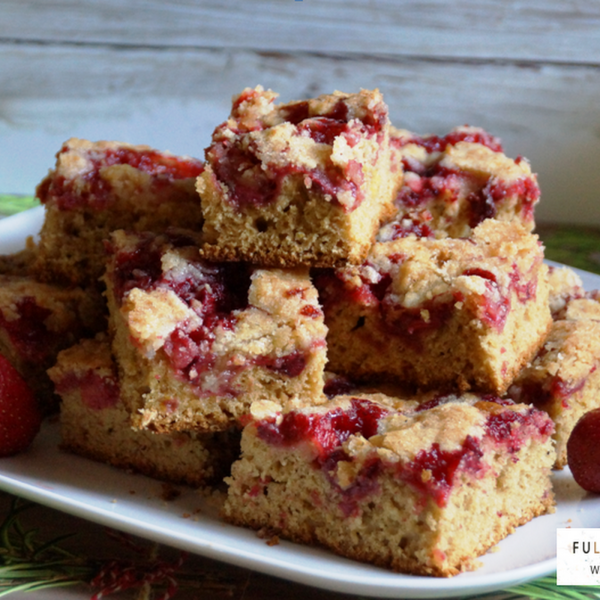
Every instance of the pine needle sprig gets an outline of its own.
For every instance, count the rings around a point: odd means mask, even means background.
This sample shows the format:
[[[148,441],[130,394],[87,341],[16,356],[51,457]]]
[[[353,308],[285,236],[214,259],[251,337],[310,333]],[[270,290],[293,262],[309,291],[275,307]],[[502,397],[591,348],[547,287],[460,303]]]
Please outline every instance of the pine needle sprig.
[[[86,564],[85,560],[65,550],[60,544],[72,536],[72,534],[59,536],[47,542],[38,542],[38,529],[24,530],[20,520],[21,514],[35,505],[16,498],[12,502],[8,514],[0,526],[0,597],[19,591],[21,592],[37,590],[46,588],[79,584],[87,582],[93,571],[93,565]]]
[[[72,534],[62,535],[45,542],[41,541],[38,529],[24,529],[20,518],[22,513],[35,505],[15,497],[6,517],[0,526],[0,598],[18,592],[28,592],[50,588],[85,584],[95,591],[90,600],[98,600],[116,592],[135,589],[148,592],[157,586],[165,590],[158,600],[171,600],[178,589],[177,575],[186,557],[186,553],[181,553],[178,560],[172,563],[160,559],[157,555],[158,544],[153,545],[150,553],[143,556],[138,555],[132,560],[92,559],[77,555],[65,549],[61,544],[72,537]],[[145,548],[133,542],[132,537],[114,531],[110,535],[129,549],[140,553],[145,552]]]
[[[34,197],[26,195],[12,194],[0,194],[0,216],[10,216],[26,210],[40,205],[40,202]]]
[[[527,597],[533,600],[589,600],[600,599],[600,586],[578,586],[574,585],[564,586],[557,586],[556,574],[554,574],[505,590],[506,592],[513,593],[515,597]]]

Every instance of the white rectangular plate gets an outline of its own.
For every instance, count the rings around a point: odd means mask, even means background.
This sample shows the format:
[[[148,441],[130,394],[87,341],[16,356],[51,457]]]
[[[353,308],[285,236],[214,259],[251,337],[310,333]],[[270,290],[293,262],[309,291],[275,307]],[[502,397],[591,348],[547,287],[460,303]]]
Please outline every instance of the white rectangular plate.
[[[501,542],[494,550],[483,557],[481,569],[448,579],[402,575],[338,557],[326,551],[285,542],[270,547],[252,531],[228,525],[218,518],[218,509],[198,491],[181,488],[182,494],[173,501],[165,501],[160,483],[149,478],[120,471],[58,450],[59,437],[56,424],[47,423],[29,451],[16,457],[0,460],[0,488],[12,493],[86,519],[201,555],[309,585],[345,593],[394,598],[443,598],[480,594],[510,587],[554,572],[556,568],[556,529],[562,527],[600,527],[600,497],[584,493],[567,470],[553,474],[558,511],[535,519]],[[43,209],[35,209],[0,221],[0,255],[23,248],[26,236],[38,233],[43,219]],[[600,288],[600,277],[579,271],[587,290]]]

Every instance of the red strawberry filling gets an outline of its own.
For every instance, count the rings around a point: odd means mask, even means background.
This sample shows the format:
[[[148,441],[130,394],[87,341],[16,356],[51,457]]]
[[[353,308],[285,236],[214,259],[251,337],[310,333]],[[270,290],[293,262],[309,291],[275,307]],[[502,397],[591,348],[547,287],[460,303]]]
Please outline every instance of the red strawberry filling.
[[[427,237],[431,235],[426,216],[436,211],[427,208],[442,202],[450,205],[462,198],[466,203],[466,217],[469,227],[473,228],[486,219],[497,217],[498,207],[503,200],[510,197],[518,197],[521,203],[521,217],[528,222],[533,221],[533,207],[539,199],[540,191],[533,178],[524,177],[511,183],[482,179],[467,171],[447,168],[440,164],[439,159],[428,166],[410,157],[405,157],[402,162],[403,168],[406,175],[404,183],[397,196],[396,202],[399,212],[394,227],[389,228],[387,241],[413,234],[419,237]],[[392,137],[391,145],[400,148],[408,144],[416,144],[425,148],[428,154],[443,152],[447,146],[452,146],[462,141],[482,144],[495,152],[502,152],[502,147],[498,139],[482,131],[465,130],[452,132],[444,137],[433,136],[425,138],[415,136],[407,138]],[[413,211],[417,208],[421,209],[418,214]],[[418,226],[423,219],[422,227]],[[411,218],[415,223],[410,224]]]
[[[510,453],[517,453],[523,446],[531,441],[535,441],[546,438],[552,435],[554,431],[554,424],[547,414],[534,408],[530,408],[524,412],[513,411],[509,410],[492,412],[487,418],[486,429],[486,434],[498,444],[503,444]]]
[[[345,212],[351,212],[360,206],[364,198],[362,188],[364,181],[363,166],[355,160],[351,160],[343,167],[336,166],[328,159],[324,168],[309,169],[293,164],[283,166],[261,160],[252,142],[241,144],[231,140],[230,133],[244,134],[249,131],[248,125],[242,122],[232,129],[229,123],[224,123],[214,132],[212,146],[206,150],[206,159],[214,171],[216,185],[220,187],[226,186],[228,201],[242,211],[250,206],[262,207],[271,204],[280,193],[284,182],[291,176],[300,177],[307,187],[319,190],[322,194],[330,196],[333,203],[342,207]],[[317,143],[331,146],[336,138],[343,137],[351,148],[362,138],[366,136],[380,140],[387,116],[383,108],[357,119],[350,118],[347,104],[340,99],[327,114],[309,115],[309,102],[299,102],[279,108],[283,118],[295,126],[295,135],[309,137]],[[257,93],[248,90],[245,96],[237,99],[231,115],[238,115],[240,105]],[[355,201],[339,203],[341,193],[349,193]],[[264,123],[258,121],[253,124],[252,130],[259,131],[266,127]]]
[[[460,129],[451,132],[444,136],[432,136],[422,137],[414,135],[406,138],[392,137],[391,142],[395,147],[400,148],[408,144],[415,144],[425,148],[429,154],[436,152],[443,152],[448,145],[454,146],[459,142],[479,143],[489,148],[495,152],[503,152],[503,148],[499,139],[480,129]]]
[[[440,445],[435,443],[427,450],[421,450],[412,461],[405,463],[399,463],[396,469],[396,476],[407,484],[421,495],[423,507],[430,496],[438,506],[443,507],[447,504],[454,482],[455,475],[459,469],[475,474],[483,468],[481,461],[483,453],[480,447],[480,441],[468,435],[459,449],[451,451],[441,450]],[[424,477],[424,473],[429,474]]]
[[[53,353],[57,343],[62,336],[48,330],[45,321],[52,313],[49,309],[39,306],[33,297],[26,296],[16,301],[16,309],[19,316],[15,319],[7,320],[0,310],[0,324],[5,330],[10,338],[12,344],[21,358],[31,363],[46,364]]]
[[[353,460],[341,446],[352,434],[359,434],[368,439],[377,433],[379,421],[390,414],[390,410],[364,399],[353,398],[349,409],[336,408],[326,413],[308,414],[294,411],[287,413],[278,421],[274,418],[257,421],[256,426],[259,439],[272,446],[290,449],[308,441],[318,452],[313,465],[321,470],[340,495],[340,508],[347,517],[357,514],[359,501],[376,493],[379,489],[378,478],[384,470],[391,469],[395,477],[407,484],[422,497],[419,508],[423,508],[430,497],[440,508],[447,505],[458,472],[468,473],[477,478],[488,470],[483,460],[483,442],[513,454],[532,439],[546,439],[553,431],[553,422],[542,412],[531,408],[523,413],[500,408],[513,403],[491,396],[482,397],[484,402],[492,402],[498,407],[488,413],[484,427],[484,437],[480,439],[468,435],[456,450],[443,450],[438,442],[419,451],[411,461],[385,462],[375,454],[366,459],[350,485],[342,488],[336,480],[336,467],[339,462]],[[430,408],[443,404],[448,398],[441,396],[431,404]],[[428,410],[424,404],[419,410]]]
[[[256,366],[264,368],[286,377],[297,377],[305,370],[310,354],[318,342],[305,349],[297,349],[284,356],[257,356],[240,361],[240,357],[220,356],[212,350],[219,330],[235,331],[239,311],[249,308],[248,295],[253,269],[247,263],[210,263],[200,260],[187,260],[185,273],[163,273],[161,261],[164,248],[152,234],[139,236],[139,244],[133,249],[122,251],[113,248],[108,250],[115,251],[113,284],[116,296],[121,301],[132,288],[150,291],[160,288],[172,290],[199,318],[198,325],[191,326],[187,321],[174,329],[165,341],[162,349],[176,377],[191,384],[199,395],[212,394],[236,397],[239,393],[235,386],[235,380],[243,370]],[[190,244],[192,240],[181,234],[170,232],[164,235],[173,248],[180,248]],[[313,306],[307,305],[301,310],[305,316],[314,318],[321,315],[312,311]],[[210,386],[206,382],[209,374],[211,379]]]
[[[569,382],[564,380],[557,375],[547,377],[544,381],[527,381],[511,386],[508,391],[508,395],[516,401],[535,405],[542,408],[557,399],[559,400],[563,408],[568,409],[570,398],[583,389],[587,381],[587,377],[582,378],[581,380]],[[594,366],[588,375],[595,371]]]
[[[120,397],[119,386],[115,376],[111,377],[104,377],[93,371],[89,371],[82,375],[71,373],[64,377],[59,381],[55,383],[56,392],[62,395],[68,393],[74,390],[79,390],[82,401],[86,406],[94,410],[102,410],[107,408],[111,408],[117,405]]]
[[[418,350],[423,348],[428,334],[444,329],[456,313],[457,305],[465,300],[463,293],[458,290],[450,291],[437,295],[416,306],[406,307],[399,303],[389,292],[393,277],[388,273],[378,271],[378,277],[369,280],[361,276],[361,285],[347,285],[345,281],[345,271],[324,269],[315,271],[314,280],[326,313],[334,313],[336,304],[346,301],[366,307],[379,314],[379,326],[386,335],[394,335],[402,338],[406,344]],[[514,290],[519,301],[524,303],[536,297],[537,281],[535,277],[529,280],[524,279],[514,264],[509,277],[509,289],[504,289],[499,283],[495,274],[488,270],[476,267],[467,269],[461,275],[472,277],[479,277],[485,280],[485,292],[478,297],[478,315],[482,322],[501,333],[506,323],[511,307],[510,291]],[[392,263],[400,263],[406,258],[398,253],[389,257]],[[364,324],[364,317],[356,325],[356,329]],[[372,264],[366,263],[370,268],[375,269]]]
[[[103,169],[116,165],[128,165],[151,176],[154,186],[158,187],[177,180],[197,177],[203,170],[203,163],[196,159],[181,158],[164,154],[153,150],[139,150],[124,147],[106,149],[102,153],[94,152],[87,156],[89,164],[86,171],[76,180],[58,176],[47,178],[38,189],[38,197],[43,204],[51,201],[61,210],[73,210],[83,205],[99,210],[104,209],[111,200],[112,186],[103,176]],[[65,145],[61,150],[62,154],[68,152],[69,147]]]
[[[427,223],[432,220],[431,212],[424,210],[419,215],[407,214],[403,214],[395,216],[395,221],[390,223],[387,227],[388,234],[386,236],[386,241],[390,241],[406,237],[413,235],[418,238],[434,238],[434,231]]]
[[[376,434],[379,421],[382,417],[388,415],[389,411],[367,400],[358,398],[352,398],[350,408],[346,410],[338,407],[324,414],[316,413],[305,414],[301,412],[293,411],[286,413],[279,424],[274,417],[257,423],[257,433],[261,439],[271,445],[281,447],[292,447],[307,441],[313,443],[318,450],[317,462],[320,466],[331,457],[331,453],[353,434],[360,434],[367,438]]]

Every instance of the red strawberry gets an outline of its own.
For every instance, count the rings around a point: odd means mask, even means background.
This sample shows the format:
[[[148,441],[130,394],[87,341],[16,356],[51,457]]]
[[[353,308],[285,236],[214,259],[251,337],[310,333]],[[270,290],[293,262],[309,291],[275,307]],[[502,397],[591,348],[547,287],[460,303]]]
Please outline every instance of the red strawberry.
[[[18,372],[4,356],[0,355],[0,457],[11,456],[27,449],[40,429],[42,418],[35,396],[27,384]]]
[[[567,443],[567,453],[568,465],[576,482],[584,489],[589,492],[600,493],[600,407],[585,413],[577,422],[571,433]]]

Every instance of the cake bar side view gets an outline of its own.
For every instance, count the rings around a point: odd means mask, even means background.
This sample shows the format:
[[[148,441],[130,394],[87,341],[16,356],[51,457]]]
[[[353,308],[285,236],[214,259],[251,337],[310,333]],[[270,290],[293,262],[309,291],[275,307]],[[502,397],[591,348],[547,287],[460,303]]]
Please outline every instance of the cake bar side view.
[[[117,370],[106,336],[85,340],[59,354],[56,364],[48,372],[61,399],[60,427],[61,449],[123,469],[131,470],[173,483],[202,486],[219,481],[229,470],[230,465],[239,452],[239,434],[237,427],[225,432],[202,434],[187,432],[157,434],[150,431],[139,431],[131,428],[131,415],[122,402]]]
[[[275,104],[276,94],[259,88],[247,89],[234,98],[230,119],[215,129],[211,144],[206,151],[206,168],[197,180],[204,215],[205,255],[214,260],[246,260],[265,266],[288,267],[302,264],[326,266],[363,260],[375,238],[380,223],[393,214],[392,193],[399,175],[392,176],[389,166],[389,121],[387,108],[378,90],[347,94],[340,92],[286,104]]]
[[[46,214],[40,236],[38,254],[33,266],[34,276],[45,281],[56,281],[71,285],[96,286],[105,269],[104,241],[113,230],[125,228],[140,231],[162,231],[171,226],[183,226],[193,229],[200,229],[202,225],[202,213],[199,198],[195,190],[195,180],[203,168],[203,163],[197,159],[157,151],[147,146],[108,141],[94,142],[73,138],[64,143],[56,156],[56,165],[38,186],[36,195],[45,206]]]
[[[412,402],[377,397],[343,396],[322,407],[283,412],[270,403],[253,404],[252,415],[242,434],[242,458],[234,463],[223,514],[229,522],[270,532],[298,542],[325,546],[339,554],[402,572],[421,575],[450,576],[478,567],[478,557],[529,519],[553,510],[554,502],[550,474],[555,457],[551,436],[554,427],[548,415],[529,406],[474,396],[438,398],[415,409]]]
[[[135,426],[160,431],[180,430],[219,431],[234,426],[253,400],[270,398],[287,406],[323,402],[323,375],[326,358],[325,328],[315,289],[311,283],[306,269],[287,270],[255,268],[245,263],[211,263],[200,258],[198,244],[203,236],[190,232],[170,230],[162,235],[113,232],[106,280],[113,348],[119,367],[123,397],[131,412]]]

